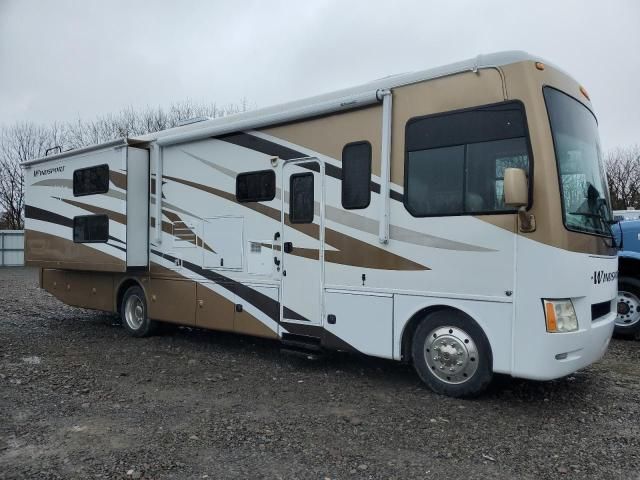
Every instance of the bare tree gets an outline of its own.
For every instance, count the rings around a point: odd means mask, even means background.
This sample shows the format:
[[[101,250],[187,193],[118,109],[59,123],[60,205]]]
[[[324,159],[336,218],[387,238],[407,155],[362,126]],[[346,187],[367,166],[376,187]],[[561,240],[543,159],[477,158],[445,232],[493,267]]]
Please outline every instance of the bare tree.
[[[611,197],[613,209],[624,209],[631,208],[640,209],[640,145],[634,145],[629,147],[620,147],[608,152],[605,161],[608,183]]]
[[[28,123],[18,123],[0,131],[0,207],[4,212],[4,222],[12,229],[23,229],[24,189],[24,181],[23,172],[20,163],[24,161],[42,156],[50,145],[59,142],[63,135],[60,124],[54,124],[47,128]]]

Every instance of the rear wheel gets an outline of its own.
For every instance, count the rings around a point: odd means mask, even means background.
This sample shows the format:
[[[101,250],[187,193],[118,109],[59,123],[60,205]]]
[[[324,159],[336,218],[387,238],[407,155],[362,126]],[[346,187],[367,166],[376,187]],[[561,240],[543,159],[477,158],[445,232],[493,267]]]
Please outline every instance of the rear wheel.
[[[414,366],[419,376],[434,392],[454,397],[475,397],[487,388],[492,378],[492,355],[488,340],[479,325],[471,318],[460,312],[452,310],[442,310],[428,315],[417,328],[413,338],[412,355]]]
[[[617,313],[618,313],[615,324],[615,334],[622,336],[636,336],[640,334],[640,280],[629,277],[620,277],[618,284]]]
[[[142,288],[138,286],[130,286],[123,296],[120,311],[123,325],[130,334],[137,337],[142,337],[150,335],[157,329],[157,323],[148,318],[146,299]]]

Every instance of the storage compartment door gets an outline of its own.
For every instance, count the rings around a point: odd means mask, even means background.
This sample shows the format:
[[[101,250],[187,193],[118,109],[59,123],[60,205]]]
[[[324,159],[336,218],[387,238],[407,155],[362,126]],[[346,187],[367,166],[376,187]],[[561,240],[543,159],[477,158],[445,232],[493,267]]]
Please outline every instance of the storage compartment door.
[[[354,292],[343,290],[326,290],[325,300],[326,310],[325,329],[332,333],[362,353],[385,358],[393,358],[393,297],[390,295]]]
[[[242,270],[243,266],[243,217],[214,217],[203,220],[202,237],[204,250],[203,263],[203,268],[210,269],[237,270]]]

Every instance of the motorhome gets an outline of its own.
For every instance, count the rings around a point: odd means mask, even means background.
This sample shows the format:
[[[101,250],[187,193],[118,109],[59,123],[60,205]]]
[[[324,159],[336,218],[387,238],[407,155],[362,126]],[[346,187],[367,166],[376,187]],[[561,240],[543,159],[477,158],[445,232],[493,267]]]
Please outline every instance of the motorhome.
[[[596,118],[586,89],[558,67],[523,52],[502,52],[419,72],[390,76],[360,86],[289,103],[26,161],[26,263],[40,269],[40,286],[67,304],[118,313],[132,336],[150,335],[158,321],[277,339],[286,347],[304,351],[341,350],[412,363],[421,379],[436,392],[453,396],[474,396],[485,388],[495,373],[540,380],[563,377],[600,359],[608,345],[615,322],[617,259],[610,227],[610,204],[602,163]]]

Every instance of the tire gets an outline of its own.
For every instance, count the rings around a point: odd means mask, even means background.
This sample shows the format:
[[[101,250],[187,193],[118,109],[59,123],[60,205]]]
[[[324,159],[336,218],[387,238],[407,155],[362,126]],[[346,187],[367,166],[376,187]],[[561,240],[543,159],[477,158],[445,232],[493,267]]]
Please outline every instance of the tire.
[[[625,276],[619,278],[618,285],[618,291],[617,308],[618,314],[615,324],[614,332],[617,336],[632,337],[636,337],[640,336],[640,280],[635,278]]]
[[[153,334],[157,328],[157,322],[149,319],[148,315],[146,298],[143,289],[138,286],[131,286],[125,291],[120,308],[120,313],[122,324],[129,334],[135,337],[145,337]]]
[[[461,312],[453,310],[442,310],[430,314],[424,318],[415,331],[412,342],[412,356],[414,367],[422,381],[432,390],[439,394],[460,398],[477,396],[485,390],[492,380],[492,352],[487,338],[480,326],[472,319]]]

